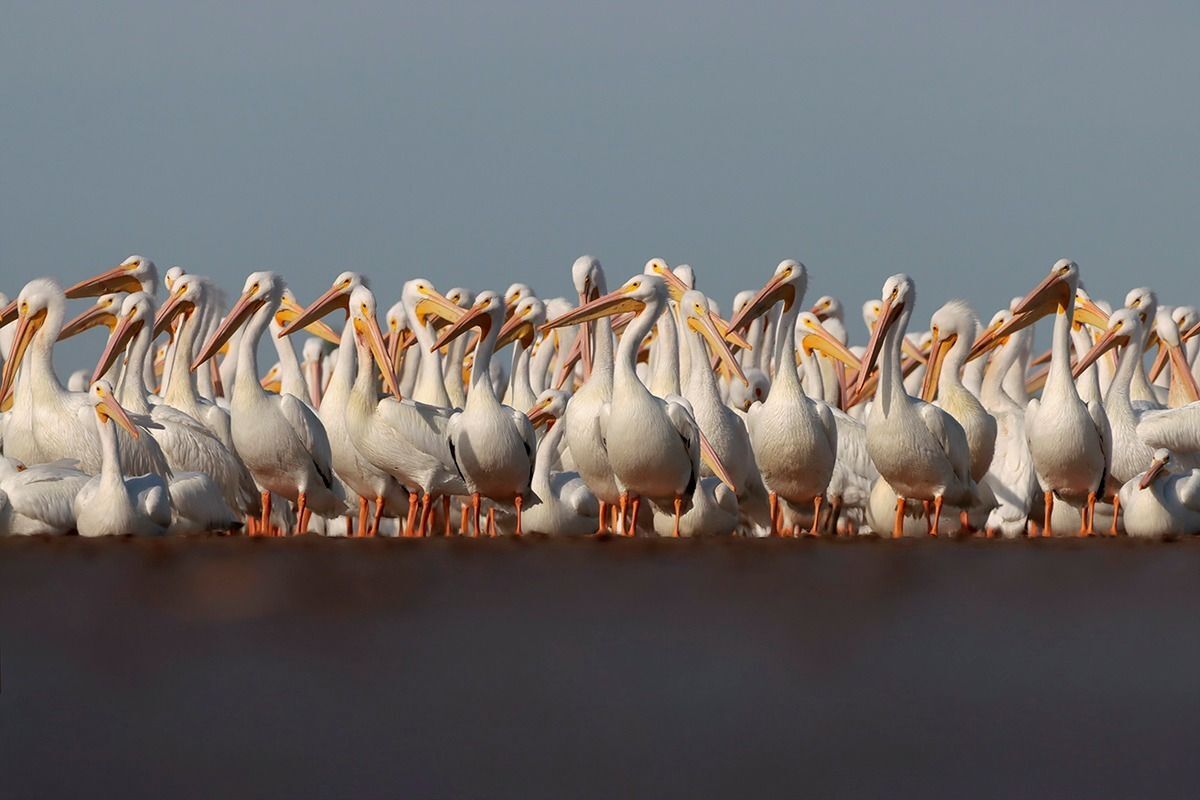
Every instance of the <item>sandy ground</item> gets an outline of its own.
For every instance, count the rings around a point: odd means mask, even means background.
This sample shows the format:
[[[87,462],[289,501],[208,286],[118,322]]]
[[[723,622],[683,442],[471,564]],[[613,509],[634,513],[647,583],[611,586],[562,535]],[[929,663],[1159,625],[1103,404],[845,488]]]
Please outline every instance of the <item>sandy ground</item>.
[[[6,797],[604,797],[1193,797],[1200,780],[1200,623],[1200,542],[1141,544],[1124,541],[969,542],[656,541],[341,541],[305,540],[0,540],[0,793]]]

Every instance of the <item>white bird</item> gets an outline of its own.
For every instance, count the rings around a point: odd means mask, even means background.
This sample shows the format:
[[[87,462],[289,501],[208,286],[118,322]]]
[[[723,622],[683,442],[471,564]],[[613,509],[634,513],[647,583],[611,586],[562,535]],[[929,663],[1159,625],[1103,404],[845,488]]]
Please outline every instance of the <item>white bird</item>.
[[[900,363],[902,346],[916,299],[915,284],[906,274],[896,274],[883,283],[882,307],[865,354],[854,394],[861,394],[870,372],[881,355],[877,390],[866,424],[868,451],[881,476],[897,494],[893,531],[894,538],[903,535],[903,519],[909,500],[933,503],[933,512],[929,530],[931,534],[937,533],[944,501],[960,508],[971,508],[977,501],[976,488],[970,474],[971,456],[965,432],[954,418],[941,409],[912,397],[905,391]]]
[[[236,449],[258,484],[262,487],[263,527],[268,527],[272,492],[294,503],[299,531],[305,531],[312,511],[325,516],[348,513],[346,501],[333,474],[329,442],[323,427],[313,411],[299,399],[290,395],[270,395],[259,384],[256,347],[281,303],[283,292],[283,282],[273,271],[254,272],[247,278],[240,298],[191,364],[194,370],[211,358],[238,328],[245,327],[238,349],[238,361],[230,406],[233,439]]]
[[[992,339],[1000,338],[1029,325],[1048,314],[1055,314],[1050,369],[1041,397],[1030,401],[1025,413],[1026,434],[1038,479],[1043,492],[1045,511],[1043,536],[1056,532],[1052,524],[1054,500],[1059,498],[1082,509],[1079,535],[1091,535],[1094,531],[1094,514],[1096,502],[1105,485],[1109,463],[1109,425],[1100,401],[1085,404],[1081,399],[1071,371],[1071,327],[1074,320],[1103,326],[1105,321],[1085,308],[1077,310],[1076,297],[1079,269],[1073,261],[1061,259],[1054,264],[1046,278],[1019,303],[1009,321],[978,339],[972,354],[986,351]]]
[[[538,328],[545,322],[545,304],[538,298],[531,295],[519,300],[501,330],[496,347],[500,349],[510,342],[514,343],[509,383],[505,400],[512,408],[526,414],[537,400],[532,383],[532,351]]]
[[[475,531],[479,535],[481,498],[514,505],[516,514],[516,535],[523,534],[522,509],[532,478],[537,439],[528,418],[518,410],[500,403],[490,379],[491,360],[504,320],[504,304],[498,293],[486,291],[479,294],[470,310],[444,331],[431,350],[437,350],[473,328],[480,330],[465,407],[451,416],[447,428],[452,457],[467,486],[471,499]]]
[[[1172,459],[1170,451],[1160,447],[1155,452],[1149,468],[1126,483],[1120,490],[1121,505],[1124,510],[1124,529],[1128,536],[1142,538],[1161,538],[1165,536],[1200,534],[1200,469],[1192,469],[1172,474],[1166,470]]]
[[[65,534],[75,529],[74,499],[83,487],[91,477],[72,466],[75,462],[61,462],[28,467],[6,458],[0,458],[0,535],[12,535]]]
[[[542,392],[529,412],[530,424],[536,428],[545,422],[550,425],[538,445],[531,488],[532,495],[529,504],[525,507],[523,523],[526,531],[551,535],[586,535],[596,532],[599,512],[598,502],[578,473],[565,471],[553,472],[552,465],[564,435],[564,427],[560,421],[565,412],[570,395],[560,390],[549,389]]]
[[[91,537],[110,535],[163,535],[172,523],[170,497],[166,482],[161,476],[150,474],[126,477],[120,463],[118,439],[115,428],[120,425],[135,440],[140,433],[116,399],[111,385],[102,380],[92,384],[89,394],[90,406],[79,416],[91,416],[98,435],[102,453],[102,462],[99,472],[80,489],[74,503],[76,526],[79,535]]]

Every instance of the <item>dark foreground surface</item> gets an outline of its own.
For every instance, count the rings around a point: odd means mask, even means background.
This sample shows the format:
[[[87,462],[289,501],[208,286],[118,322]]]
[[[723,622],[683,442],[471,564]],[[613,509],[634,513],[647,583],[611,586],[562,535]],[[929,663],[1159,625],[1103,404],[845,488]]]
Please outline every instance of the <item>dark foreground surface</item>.
[[[298,540],[0,541],[0,797],[606,797],[1195,797],[1200,786],[1200,544],[924,542],[429,542]]]

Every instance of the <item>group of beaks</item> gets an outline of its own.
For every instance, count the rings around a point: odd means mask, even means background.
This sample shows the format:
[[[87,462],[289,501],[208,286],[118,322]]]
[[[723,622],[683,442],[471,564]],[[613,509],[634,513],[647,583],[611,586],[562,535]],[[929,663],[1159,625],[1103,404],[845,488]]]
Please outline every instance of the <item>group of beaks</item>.
[[[152,260],[132,257],[65,290],[46,277],[29,281],[14,300],[0,299],[0,437],[0,533],[102,535],[225,532],[417,537],[462,535],[743,536],[1162,536],[1200,533],[1200,314],[1193,306],[1162,306],[1150,288],[1133,289],[1117,310],[1084,292],[1076,263],[1060,259],[1033,290],[1007,304],[984,326],[966,303],[952,299],[934,312],[927,332],[908,331],[917,296],[912,278],[894,274],[862,309],[869,341],[851,347],[842,302],[826,295],[804,311],[808,269],[796,260],[781,261],[762,288],[737,294],[729,317],[696,288],[695,270],[656,259],[612,292],[597,258],[582,255],[570,269],[576,298],[541,299],[524,283],[504,292],[437,291],[427,279],[409,280],[381,326],[366,276],[349,270],[304,308],[274,271],[252,273],[229,311],[213,281],[172,266],[161,281]],[[64,388],[53,367],[54,344],[100,326],[109,333],[94,371],[75,373]],[[1034,358],[1034,322],[1053,315],[1051,350]],[[264,375],[259,368],[260,341],[268,331],[279,361]],[[69,320],[68,299],[96,298]],[[336,311],[345,314],[340,334],[322,320]],[[298,355],[290,335],[312,333]],[[508,363],[496,355],[511,344]]]

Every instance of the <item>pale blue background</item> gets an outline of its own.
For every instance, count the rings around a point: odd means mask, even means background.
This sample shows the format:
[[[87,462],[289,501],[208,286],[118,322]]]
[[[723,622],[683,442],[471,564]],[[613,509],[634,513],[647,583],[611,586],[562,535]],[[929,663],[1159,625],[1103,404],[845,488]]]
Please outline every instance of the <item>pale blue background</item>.
[[[1058,256],[1076,258],[1092,290],[1118,299],[1127,288],[1148,281],[1169,299],[1200,301],[1196,286],[1200,120],[1200,4],[1063,2],[1048,11],[1042,3],[840,3],[836,9],[795,8],[793,4],[615,4],[585,8],[561,2],[505,3],[145,3],[117,2],[6,4],[0,29],[0,159],[0,288],[13,295],[28,277],[48,273],[72,280],[134,252],[216,276],[234,290],[252,268],[278,268],[306,301],[343,267],[367,271],[389,303],[405,277],[426,274],[440,286],[503,287],[516,278],[530,281],[545,295],[568,292],[568,264],[583,251],[597,254],[617,282],[654,256],[695,264],[703,287],[726,305],[734,290],[759,284],[781,257],[800,257],[812,270],[810,299],[827,290],[846,297],[853,314],[889,273],[905,270],[917,278],[923,318],[945,297],[964,295],[987,313],[1031,285]]]

